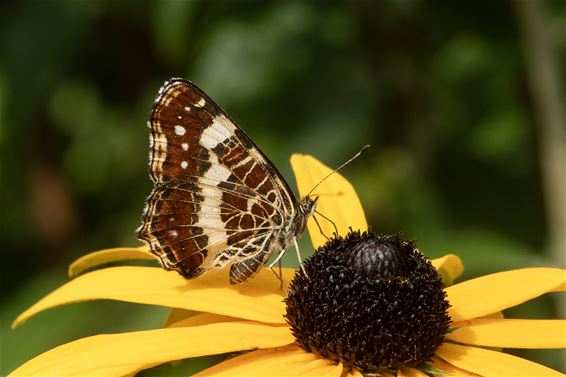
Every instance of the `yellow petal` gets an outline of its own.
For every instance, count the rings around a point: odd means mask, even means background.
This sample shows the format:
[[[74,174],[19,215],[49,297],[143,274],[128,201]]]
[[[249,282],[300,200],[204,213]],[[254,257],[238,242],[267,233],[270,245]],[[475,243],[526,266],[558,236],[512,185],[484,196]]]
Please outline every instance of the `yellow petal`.
[[[220,314],[234,317],[272,323],[285,323],[283,316],[285,309],[283,301],[284,291],[279,288],[280,283],[270,270],[264,269],[255,277],[244,283],[236,286],[229,286],[226,271],[211,271],[203,276],[193,280],[186,280],[175,272],[168,272],[161,268],[147,267],[124,266],[97,270],[78,277],[49,294],[28,309],[15,320],[13,327],[18,326],[30,317],[46,309],[65,304],[98,299],[107,299],[148,304]],[[290,281],[295,271],[294,269],[283,269],[284,281]]]
[[[566,320],[543,320],[521,319],[477,319],[455,323],[451,325],[458,328],[446,336],[449,339],[459,342],[473,345],[489,347],[518,348],[530,348],[534,349],[551,348],[566,348]]]
[[[554,289],[553,288],[553,292],[562,292],[566,291],[566,282],[558,286]]]
[[[231,322],[238,322],[242,320],[234,317],[225,316],[211,313],[200,313],[173,323],[167,327],[183,327],[200,326],[209,324]],[[287,326],[282,324],[281,324],[277,326]]]
[[[179,321],[189,318],[199,313],[191,310],[182,309],[174,308],[169,311],[169,313],[165,319],[163,325],[163,327],[168,327]]]
[[[436,355],[449,363],[465,370],[485,376],[564,376],[556,371],[539,364],[511,355],[479,348],[445,343],[437,350]]]
[[[449,310],[449,314],[454,322],[472,319],[509,308],[539,296],[553,290],[565,281],[566,273],[564,269],[550,268],[528,268],[491,274],[467,281],[445,288],[448,300],[452,306]]]
[[[501,319],[505,318],[503,312],[500,311],[498,312],[493,313],[480,317],[480,319]]]
[[[236,323],[222,323],[193,327],[170,328],[117,334],[96,335],[59,346],[36,357],[12,372],[12,376],[90,376],[94,375],[123,376],[137,371],[173,360],[259,348],[274,347],[292,343],[294,339],[288,328],[254,323],[238,322]]]
[[[348,370],[343,373],[343,377],[363,377],[363,374],[357,369],[353,368]],[[384,374],[382,371],[381,373],[382,377],[393,377],[393,376],[387,373],[388,374]]]
[[[439,258],[431,260],[432,264],[437,270],[440,275],[445,286],[452,285],[455,279],[459,277],[462,273],[464,269],[461,259],[457,255],[451,254],[447,254],[445,257]]]
[[[87,270],[96,267],[109,263],[127,260],[157,260],[156,256],[149,252],[149,248],[146,246],[135,248],[119,248],[105,249],[87,254],[74,261],[69,267],[68,272],[69,277],[73,278],[83,273]]]
[[[427,374],[417,369],[413,368],[403,368],[397,371],[397,377],[428,377]]]
[[[441,373],[432,373],[434,376],[443,377],[447,375],[452,376],[465,376],[482,377],[477,374],[458,368],[448,363],[437,357],[433,357],[431,361],[427,362],[427,364],[438,370]]]
[[[332,220],[337,227],[339,235],[344,236],[348,233],[350,228],[363,231],[367,230],[367,224],[362,205],[352,185],[339,173],[335,173],[318,186],[310,196],[316,196],[320,195],[317,204],[317,211]],[[294,154],[291,157],[291,165],[293,169],[301,199],[305,197],[321,180],[333,170],[310,155]],[[325,244],[327,240],[320,232],[312,216],[307,223],[309,234],[315,249]],[[315,213],[324,234],[330,237],[335,231],[334,225]]]
[[[290,345],[288,346],[254,351],[227,360],[203,371],[195,376],[278,376],[282,375],[289,376],[334,376],[339,377],[343,369],[341,365],[326,359],[321,358],[311,353],[307,353],[296,345]]]

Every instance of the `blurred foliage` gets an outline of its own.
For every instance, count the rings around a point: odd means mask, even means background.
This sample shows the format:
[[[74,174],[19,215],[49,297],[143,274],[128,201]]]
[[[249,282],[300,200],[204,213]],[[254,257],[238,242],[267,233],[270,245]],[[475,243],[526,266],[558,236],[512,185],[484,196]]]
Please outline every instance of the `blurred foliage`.
[[[3,2],[0,41],[0,108],[2,288],[1,371],[2,376],[34,355],[65,341],[100,332],[124,331],[159,326],[164,314],[160,309],[117,303],[86,303],[48,311],[13,332],[8,328],[15,315],[66,280],[65,268],[73,259],[89,251],[115,246],[138,245],[135,235],[145,198],[151,187],[147,174],[148,130],[145,125],[157,89],[167,78],[180,76],[196,82],[239,123],[293,184],[288,158],[292,152],[307,152],[336,167],[368,142],[374,147],[342,172],[357,188],[375,232],[400,232],[418,240],[421,249],[432,258],[451,251],[463,257],[467,277],[513,268],[557,265],[548,252],[548,230],[540,160],[539,127],[527,81],[526,55],[514,2],[472,1],[467,2],[404,0],[370,1],[148,1],[41,1]],[[564,58],[566,3],[559,0],[540,2],[558,57]],[[547,298],[526,309],[515,309],[520,316],[556,317],[556,302]],[[529,357],[561,370],[558,351],[530,352]],[[309,244],[303,236],[302,253],[309,254]],[[286,264],[295,264],[293,255],[287,255]]]

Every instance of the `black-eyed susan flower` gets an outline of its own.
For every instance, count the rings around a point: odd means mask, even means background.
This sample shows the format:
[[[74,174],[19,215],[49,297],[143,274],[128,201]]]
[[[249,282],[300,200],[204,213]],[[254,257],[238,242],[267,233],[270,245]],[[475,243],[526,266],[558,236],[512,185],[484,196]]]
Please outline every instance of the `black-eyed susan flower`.
[[[531,268],[502,272],[450,285],[463,272],[459,257],[450,255],[428,262],[412,243],[393,236],[378,236],[365,232],[349,232],[350,227],[364,231],[367,227],[361,205],[351,185],[336,173],[320,187],[321,192],[337,194],[320,198],[318,210],[334,220],[340,236],[327,243],[314,224],[309,224],[311,239],[318,252],[305,263],[305,273],[283,268],[283,280],[289,284],[288,297],[270,271],[265,270],[246,283],[236,286],[228,285],[225,271],[212,271],[195,280],[186,280],[174,273],[155,267],[128,266],[105,268],[82,274],[87,269],[106,262],[132,258],[153,259],[145,248],[109,249],[87,255],[71,265],[70,275],[77,277],[40,300],[17,318],[13,326],[18,326],[35,314],[58,305],[97,299],[109,299],[163,306],[173,308],[163,328],[126,333],[97,335],[70,342],[43,353],[13,371],[11,375],[82,375],[130,376],[141,370],[172,361],[207,355],[233,354],[224,361],[203,371],[199,375],[307,375],[352,376],[367,373],[385,376],[464,375],[521,375],[526,376],[563,375],[542,365],[501,352],[499,348],[565,348],[565,320],[504,319],[501,311],[547,293],[566,290],[566,270],[554,268]],[[295,155],[291,160],[302,195],[330,170],[311,157]],[[321,222],[324,232],[331,235],[334,225]]]

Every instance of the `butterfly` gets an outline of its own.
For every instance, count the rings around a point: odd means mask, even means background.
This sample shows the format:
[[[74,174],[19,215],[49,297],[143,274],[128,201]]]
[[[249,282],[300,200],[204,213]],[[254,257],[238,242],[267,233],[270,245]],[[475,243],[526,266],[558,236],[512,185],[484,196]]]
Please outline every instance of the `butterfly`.
[[[239,284],[254,276],[275,252],[281,253],[295,242],[304,230],[307,220],[315,211],[318,197],[307,196],[298,202],[289,186],[274,165],[233,120],[201,90],[193,82],[174,77],[162,86],[154,103],[148,123],[150,130],[149,174],[154,186],[144,209],[141,226],[137,231],[138,238],[146,242],[166,270],[175,270],[187,279],[193,279],[212,269],[219,269],[230,265],[229,279],[231,284]]]

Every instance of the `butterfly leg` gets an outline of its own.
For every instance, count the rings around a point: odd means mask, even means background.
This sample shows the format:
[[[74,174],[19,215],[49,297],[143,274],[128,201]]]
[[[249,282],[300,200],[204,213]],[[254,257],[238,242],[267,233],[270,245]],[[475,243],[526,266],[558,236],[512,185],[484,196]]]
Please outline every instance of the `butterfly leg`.
[[[315,213],[319,215],[329,222],[333,225],[335,231],[335,235],[338,236],[339,234],[338,229],[334,221],[333,221],[329,218],[323,214],[315,210]],[[317,224],[318,226],[318,221]],[[320,226],[319,227],[320,229]]]
[[[280,282],[280,289],[285,291],[286,296],[288,293],[285,283],[283,279],[282,269],[281,266],[281,262],[279,262],[279,273],[276,272],[273,268],[269,267],[268,268],[270,269]]]
[[[275,260],[268,265],[269,268],[272,268],[276,263],[280,262],[281,259],[285,252],[285,249],[282,249],[277,256]]]
[[[297,237],[294,237],[293,239],[297,255],[297,258],[301,267],[302,271],[307,278],[309,278],[304,267],[300,254],[299,245],[298,247]]]
[[[313,213],[312,217],[316,224],[318,228],[320,233],[328,240],[330,239],[324,232],[321,227],[315,215]]]
[[[282,269],[282,262],[283,261],[279,260],[278,265],[279,274],[280,278],[280,289],[283,289],[285,286],[283,278]]]
[[[239,284],[256,275],[265,262],[268,257],[269,257],[269,253],[262,251],[257,254],[253,256],[234,263],[231,266],[229,275],[231,284]]]

